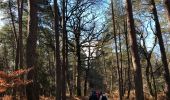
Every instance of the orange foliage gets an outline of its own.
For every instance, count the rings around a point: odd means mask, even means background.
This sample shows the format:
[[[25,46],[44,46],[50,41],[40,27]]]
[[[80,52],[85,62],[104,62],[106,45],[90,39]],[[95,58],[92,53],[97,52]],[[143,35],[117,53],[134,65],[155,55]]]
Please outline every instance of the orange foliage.
[[[8,75],[10,77],[16,77],[27,73],[34,68],[29,68],[27,69],[22,69],[15,71]]]
[[[8,76],[4,71],[0,71],[0,78],[8,78]]]
[[[2,86],[2,88],[0,85],[0,93],[2,93],[6,91],[7,89],[7,88]]]
[[[12,72],[8,74],[3,71],[0,71],[0,93],[1,93],[5,92],[8,88],[20,87],[18,86],[26,85],[32,83],[32,80],[26,80],[18,78],[18,76],[28,73],[29,71],[33,69],[34,68],[30,68],[28,69],[22,69],[15,71]]]

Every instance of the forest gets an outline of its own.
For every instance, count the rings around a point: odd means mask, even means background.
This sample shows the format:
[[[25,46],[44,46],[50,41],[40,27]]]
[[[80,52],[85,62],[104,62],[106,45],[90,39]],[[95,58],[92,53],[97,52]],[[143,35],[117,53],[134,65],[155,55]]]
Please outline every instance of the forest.
[[[90,99],[91,94],[93,91],[104,93],[108,100],[170,100],[170,74],[169,70],[170,54],[170,0],[0,0],[0,100],[100,100],[98,99]]]

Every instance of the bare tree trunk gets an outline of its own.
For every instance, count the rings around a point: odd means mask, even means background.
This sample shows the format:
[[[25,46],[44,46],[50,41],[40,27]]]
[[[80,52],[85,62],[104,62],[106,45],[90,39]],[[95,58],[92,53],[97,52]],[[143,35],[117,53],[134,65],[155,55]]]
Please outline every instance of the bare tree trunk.
[[[163,40],[161,32],[161,29],[158,17],[156,8],[155,3],[155,1],[153,0],[151,0],[151,5],[153,6],[152,10],[154,17],[155,24],[156,28],[156,35],[158,39],[158,42],[160,47],[161,57],[165,73],[164,76],[166,82],[167,88],[166,95],[168,100],[170,97],[170,77],[168,65],[166,54]]]
[[[80,49],[79,39],[81,39],[79,37],[81,36],[78,36],[77,43],[77,48],[76,46],[77,50],[77,96],[81,96],[81,62],[80,55],[81,54]]]
[[[19,49],[19,67],[20,69],[23,68],[23,39],[22,26],[22,22],[23,8],[23,0],[17,0],[18,10],[18,23],[19,29],[18,36],[19,34],[18,39],[19,45],[17,45],[17,49]],[[25,88],[19,87],[20,95],[20,99],[24,99],[22,98],[24,94],[23,95]]]
[[[37,80],[37,60],[36,62],[37,58],[36,50],[37,42],[37,35],[38,25],[37,8],[37,2],[34,0],[28,0],[28,9],[29,13],[28,20],[28,35],[26,47],[26,63],[28,68],[33,67],[35,68],[29,72],[27,77],[29,81],[30,80],[33,80],[33,83],[28,85],[27,86],[26,90],[27,94],[27,100],[39,100],[39,92]]]
[[[76,86],[77,88],[77,56],[78,55],[74,54],[74,58],[75,58],[73,62],[73,79],[72,83],[73,87],[73,94],[74,96],[77,90]]]
[[[167,11],[167,18],[168,16],[169,23],[170,25],[170,0],[164,0],[164,3],[166,7]]]
[[[88,58],[87,62],[88,60],[87,66],[85,79],[84,86],[84,96],[88,95],[87,94],[87,83],[89,75],[87,74],[89,74],[90,66],[90,61],[91,53],[90,46],[91,44],[89,40],[88,54]]]
[[[154,96],[152,88],[152,84],[150,78],[150,65],[151,67],[150,61],[147,60],[146,72],[145,70],[146,74],[146,78],[149,90],[149,91],[152,97],[153,96]]]
[[[63,46],[62,50],[63,60],[62,65],[63,63],[62,68],[62,100],[66,100],[66,34],[67,36],[66,29],[66,20],[65,16],[66,8],[66,1],[64,0],[62,0],[62,24],[63,28],[62,32],[63,34],[63,39],[62,43],[63,41]]]
[[[122,48],[121,39],[120,26],[118,30],[119,30],[119,44],[120,58],[120,74],[121,88],[122,96],[124,96],[124,87],[123,82],[124,84],[123,77],[123,70],[122,57],[122,49],[121,51]]]
[[[76,49],[77,63],[77,96],[81,96],[81,71],[82,73],[81,69],[82,71],[81,66],[81,51],[80,38],[80,31],[81,33],[80,28],[80,18],[77,19],[78,22],[77,23],[78,25],[75,33],[76,41]]]
[[[56,59],[55,57],[56,63],[56,100],[61,100],[61,81],[62,83],[61,78],[61,66],[60,53],[60,49],[59,34],[60,36],[59,31],[59,10],[57,2],[57,0],[54,0],[54,21],[55,35],[56,48],[55,49],[56,53],[55,51],[55,55]]]
[[[23,39],[22,26],[22,22],[23,8],[23,0],[17,0],[18,6],[18,14],[19,28],[19,35],[18,39],[19,43],[19,48],[18,46],[19,50],[19,64],[20,68],[23,68]]]
[[[69,73],[69,68],[68,70],[69,65],[68,54],[69,51],[67,50],[69,49],[68,46],[68,33],[66,29],[66,77],[67,81],[70,94],[70,97],[74,96],[73,95],[72,91],[73,87],[72,89],[71,77]],[[65,12],[66,15],[66,18],[67,18],[68,14],[67,16],[67,10],[68,0],[65,1],[66,7],[65,5],[66,12],[65,10],[66,14]],[[67,19],[66,20],[65,18],[65,20],[67,24]]]
[[[136,100],[144,100],[143,85],[142,74],[141,70],[140,59],[138,53],[137,42],[136,38],[135,29],[133,15],[131,0],[126,0],[126,4],[127,10],[126,8],[127,14],[127,24],[129,28],[128,30],[129,34],[129,43],[131,48],[132,62],[134,69],[134,74],[135,88]]]
[[[17,38],[16,48],[16,52],[15,63],[15,70],[18,70],[19,68],[19,39]]]
[[[125,19],[124,23],[125,21],[124,26],[125,30],[124,28],[125,34],[126,48],[127,57],[128,63],[128,74],[127,72],[128,76],[128,92],[127,99],[129,99],[131,87],[131,74],[130,76],[131,71],[130,60],[129,50],[128,37],[127,28],[127,24],[125,23],[127,23]]]
[[[153,73],[153,69],[151,65],[151,75],[153,82],[154,94],[154,96],[155,100],[157,100],[157,90],[155,77]]]
[[[116,64],[118,72],[119,88],[119,94],[120,100],[122,100],[122,96],[123,96],[121,85],[122,87],[121,83],[122,85],[121,80],[120,72],[119,63],[118,50],[117,44],[117,40],[116,37],[117,39],[116,34],[115,22],[115,18],[113,17],[115,17],[114,13],[113,0],[111,0],[112,16],[112,20],[114,35],[115,48],[116,56],[116,60],[117,66]]]

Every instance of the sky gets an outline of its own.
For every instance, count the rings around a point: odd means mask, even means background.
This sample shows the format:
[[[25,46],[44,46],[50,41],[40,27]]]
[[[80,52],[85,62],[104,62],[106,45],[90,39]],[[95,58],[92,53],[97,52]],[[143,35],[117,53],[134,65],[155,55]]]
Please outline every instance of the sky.
[[[3,14],[0,10],[0,30],[3,25],[3,22],[2,17],[3,19]]]

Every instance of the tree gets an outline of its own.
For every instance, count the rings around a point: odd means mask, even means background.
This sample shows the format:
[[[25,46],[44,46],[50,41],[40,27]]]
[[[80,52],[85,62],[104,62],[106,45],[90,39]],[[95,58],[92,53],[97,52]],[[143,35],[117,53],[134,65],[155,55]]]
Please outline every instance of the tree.
[[[146,68],[146,72],[145,70],[146,75],[146,79],[149,91],[151,95],[151,96],[155,97],[156,100],[157,98],[157,92],[156,88],[155,77],[153,71],[153,67],[151,61],[152,54],[155,47],[157,43],[157,39],[155,36],[155,41],[152,48],[150,48],[152,49],[148,51],[146,45],[145,41],[146,37],[143,36],[143,33],[141,33],[141,40],[143,41],[141,41],[143,45],[141,46],[140,47],[145,58],[147,63]],[[153,80],[153,84],[154,90],[152,87],[152,82]],[[151,76],[151,80],[150,78]]]
[[[164,0],[164,3],[166,7],[167,11],[167,16],[170,24],[170,0]]]
[[[132,9],[132,5],[131,0],[126,0],[126,5],[127,9],[126,7],[127,17],[127,21],[129,36],[129,42],[132,58],[132,62],[134,69],[134,73],[135,89],[136,99],[139,100],[144,100],[143,85],[142,74],[141,70],[140,59],[138,54],[137,41],[136,43],[137,39],[136,41],[135,29],[133,16]]]
[[[156,35],[158,39],[159,47],[160,45],[161,59],[163,64],[164,72],[165,70],[164,77],[166,82],[167,88],[166,95],[168,100],[169,97],[170,99],[170,77],[168,65],[166,54],[165,50],[164,43],[161,32],[161,29],[157,13],[157,10],[155,5],[155,1],[153,0],[151,0],[150,3],[152,6],[152,10],[151,8],[154,18],[155,25],[156,31]]]
[[[29,72],[27,77],[29,81],[30,80],[33,80],[33,84],[29,84],[26,88],[27,98],[29,100],[39,100],[38,86],[37,79],[37,55],[36,51],[37,41],[38,22],[37,9],[37,1],[33,0],[28,0],[28,9],[29,13],[28,18],[28,37],[26,43],[26,64],[28,68],[34,67],[34,69]]]
[[[56,49],[55,47],[56,53],[55,52],[56,56],[55,54],[56,59],[56,100],[61,100],[61,68],[60,53],[60,49],[59,34],[60,36],[59,31],[59,10],[57,2],[57,0],[54,0],[54,22],[55,20],[54,25],[55,31],[55,35]]]
[[[66,68],[67,67],[66,63],[67,65],[66,61],[67,57],[66,59],[66,43],[67,37],[66,39],[67,35],[66,37],[67,34],[66,29],[66,9],[67,11],[66,6],[66,0],[62,0],[62,27],[63,39],[62,38],[63,42],[62,40],[63,44],[62,48],[63,46],[62,51],[63,49],[62,53],[63,57],[62,66],[62,100],[66,100]]]
[[[121,75],[120,71],[119,62],[118,50],[117,43],[116,31],[116,27],[115,23],[116,25],[115,21],[115,17],[113,4],[113,0],[111,0],[111,4],[112,16],[113,32],[114,36],[115,49],[116,55],[116,60],[117,66],[116,64],[118,72],[118,76],[119,80],[118,78],[119,82],[119,94],[120,100],[122,100],[123,93],[122,90],[122,85],[123,83],[121,81]]]
[[[130,76],[131,70],[131,65],[130,58],[129,49],[128,36],[127,28],[126,19],[124,19],[124,26],[125,30],[124,28],[125,33],[124,31],[125,36],[126,48],[127,57],[128,63],[128,93],[127,98],[129,99],[131,87],[131,74]]]
[[[23,9],[23,0],[17,0],[18,8],[18,18],[19,24],[18,22],[19,28],[18,36],[19,34],[18,39],[19,45],[17,45],[17,47],[19,50],[19,65],[22,69],[23,65],[23,36],[22,27],[22,23]]]

